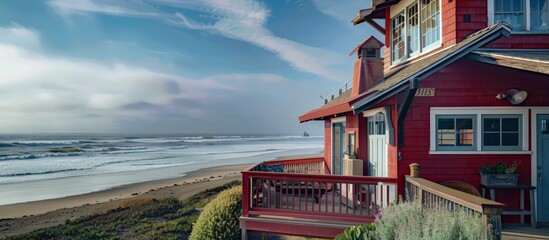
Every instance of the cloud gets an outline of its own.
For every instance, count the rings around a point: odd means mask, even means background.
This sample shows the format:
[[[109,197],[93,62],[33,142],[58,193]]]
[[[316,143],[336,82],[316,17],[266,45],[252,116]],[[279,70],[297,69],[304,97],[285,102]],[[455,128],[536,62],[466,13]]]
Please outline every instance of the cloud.
[[[30,47],[40,45],[38,32],[17,25],[17,27],[0,28],[0,32],[4,33],[0,39],[0,58],[3,62],[0,66],[0,108],[2,112],[0,132],[105,132],[120,131],[129,122],[155,121],[166,118],[180,119],[199,121],[206,116],[207,109],[235,96],[250,82],[263,82],[271,84],[287,80],[279,75],[258,73],[250,74],[241,74],[235,73],[191,78],[134,66],[120,62],[102,62],[48,55]],[[138,124],[142,129],[136,129],[144,131],[146,124]]]
[[[35,30],[23,27],[13,22],[12,25],[8,27],[0,27],[0,42],[14,44],[25,47],[31,49],[38,49],[41,47],[40,40],[40,34]]]
[[[151,3],[171,9],[176,9],[176,12],[169,12],[160,10],[144,2],[131,1],[123,6],[117,5],[113,1],[85,0],[53,0],[49,4],[63,14],[94,13],[136,17],[150,17],[159,19],[178,26],[201,31],[205,31],[225,37],[249,43],[262,48],[273,53],[296,69],[301,71],[311,73],[332,80],[340,81],[346,74],[332,70],[334,66],[344,61],[344,56],[322,49],[306,45],[301,43],[277,36],[266,27],[267,21],[270,15],[269,9],[261,3],[250,0],[240,0],[224,1],[214,0],[194,1],[164,0],[150,1]]]
[[[54,8],[64,15],[88,13],[96,13],[112,15],[137,16],[146,16],[153,17],[158,15],[157,12],[142,2],[129,0],[130,1],[115,1],[93,0],[53,0],[48,3]]]
[[[334,18],[344,22],[350,26],[352,26],[351,21],[356,15],[358,10],[368,8],[370,4],[365,1],[355,1],[342,3],[338,1],[326,0],[313,0],[313,5],[321,12],[326,15]]]

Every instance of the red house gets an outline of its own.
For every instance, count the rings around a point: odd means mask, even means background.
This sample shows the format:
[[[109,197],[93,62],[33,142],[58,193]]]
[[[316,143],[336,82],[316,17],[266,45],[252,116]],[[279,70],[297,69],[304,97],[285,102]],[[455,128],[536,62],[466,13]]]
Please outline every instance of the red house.
[[[497,217],[487,216],[498,226],[500,215],[514,214],[521,216],[503,216],[503,222],[549,222],[549,0],[492,0],[484,1],[462,0],[372,0],[371,6],[358,12],[353,24],[367,23],[386,36],[383,43],[372,36],[359,44],[349,55],[357,55],[352,82],[347,83],[326,98],[322,106],[299,116],[300,122],[317,120],[324,121],[325,147],[323,156],[265,162],[243,173],[243,215],[241,225],[245,236],[247,231],[256,231],[308,236],[333,237],[349,225],[372,222],[374,209],[385,206],[414,184],[421,185],[408,180],[411,164],[418,163],[421,167],[421,178],[433,186],[430,190],[422,189],[422,193],[428,192],[436,198],[454,194],[437,183],[448,181],[465,182],[477,190],[481,190],[479,169],[489,164],[520,162],[517,169],[519,184],[528,195],[517,189],[489,188],[492,199],[498,193],[495,201],[505,204],[507,208],[522,208],[518,212],[497,211]],[[485,200],[467,198],[462,205],[476,209],[470,202]],[[487,200],[479,205],[496,207],[494,202]],[[279,171],[272,172],[278,165]]]

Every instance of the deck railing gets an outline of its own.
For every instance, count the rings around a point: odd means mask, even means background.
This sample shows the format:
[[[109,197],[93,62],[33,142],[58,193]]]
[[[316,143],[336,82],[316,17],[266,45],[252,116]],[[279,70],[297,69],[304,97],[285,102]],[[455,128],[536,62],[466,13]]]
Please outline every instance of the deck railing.
[[[257,165],[242,173],[243,183],[243,217],[247,218],[251,216],[266,216],[278,218],[287,218],[328,222],[339,223],[349,223],[349,225],[372,222],[375,218],[376,210],[387,206],[397,199],[396,178],[357,176],[342,176],[326,174],[326,167],[323,159],[297,159],[299,160],[275,161],[263,163],[267,165],[283,164],[285,172],[272,172],[256,171],[260,168]]]
[[[351,76],[351,78],[341,85],[335,90],[322,99],[324,99],[324,104],[326,104],[331,101],[342,95],[344,93],[352,89],[352,82],[353,78]]]
[[[501,239],[501,215],[505,205],[500,203],[479,197],[460,191],[435,183],[419,177],[419,169],[416,173],[412,169],[412,176],[405,176],[406,182],[405,189],[407,198],[419,201],[425,208],[445,208],[450,211],[456,211],[460,210],[481,217],[487,234],[491,235],[497,239]]]

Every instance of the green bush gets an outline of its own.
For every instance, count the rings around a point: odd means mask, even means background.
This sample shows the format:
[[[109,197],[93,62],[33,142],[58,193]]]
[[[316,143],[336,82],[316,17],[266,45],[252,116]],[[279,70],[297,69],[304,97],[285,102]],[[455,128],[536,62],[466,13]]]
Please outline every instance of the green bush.
[[[450,212],[445,209],[423,209],[419,203],[415,202],[403,202],[382,210],[382,213],[375,226],[375,239],[384,240],[402,239],[411,240],[434,239],[432,240],[442,239],[481,240],[486,239],[483,225],[479,217],[466,214],[464,211],[460,211]]]
[[[240,239],[239,218],[241,214],[242,192],[242,188],[239,186],[221,192],[217,197],[205,206],[196,223],[193,227],[193,230],[189,239],[192,240],[210,240],[217,239],[221,240],[228,239]]]
[[[344,231],[344,232],[336,236],[335,240],[368,240],[373,238],[372,234],[374,230],[375,232],[375,227],[374,223],[369,223],[371,224],[367,224],[356,226],[352,226]]]

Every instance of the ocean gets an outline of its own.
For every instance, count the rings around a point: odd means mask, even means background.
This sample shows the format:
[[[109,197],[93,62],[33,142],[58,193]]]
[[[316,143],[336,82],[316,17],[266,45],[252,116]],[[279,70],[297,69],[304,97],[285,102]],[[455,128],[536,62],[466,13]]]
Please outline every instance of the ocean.
[[[295,136],[195,136],[159,134],[130,135],[116,134],[76,134],[64,135],[44,134],[42,135],[0,135],[0,205],[64,197],[98,191],[134,183],[181,177],[188,172],[204,168],[223,165],[254,163],[285,156],[322,153],[323,138],[314,136],[309,137]]]

